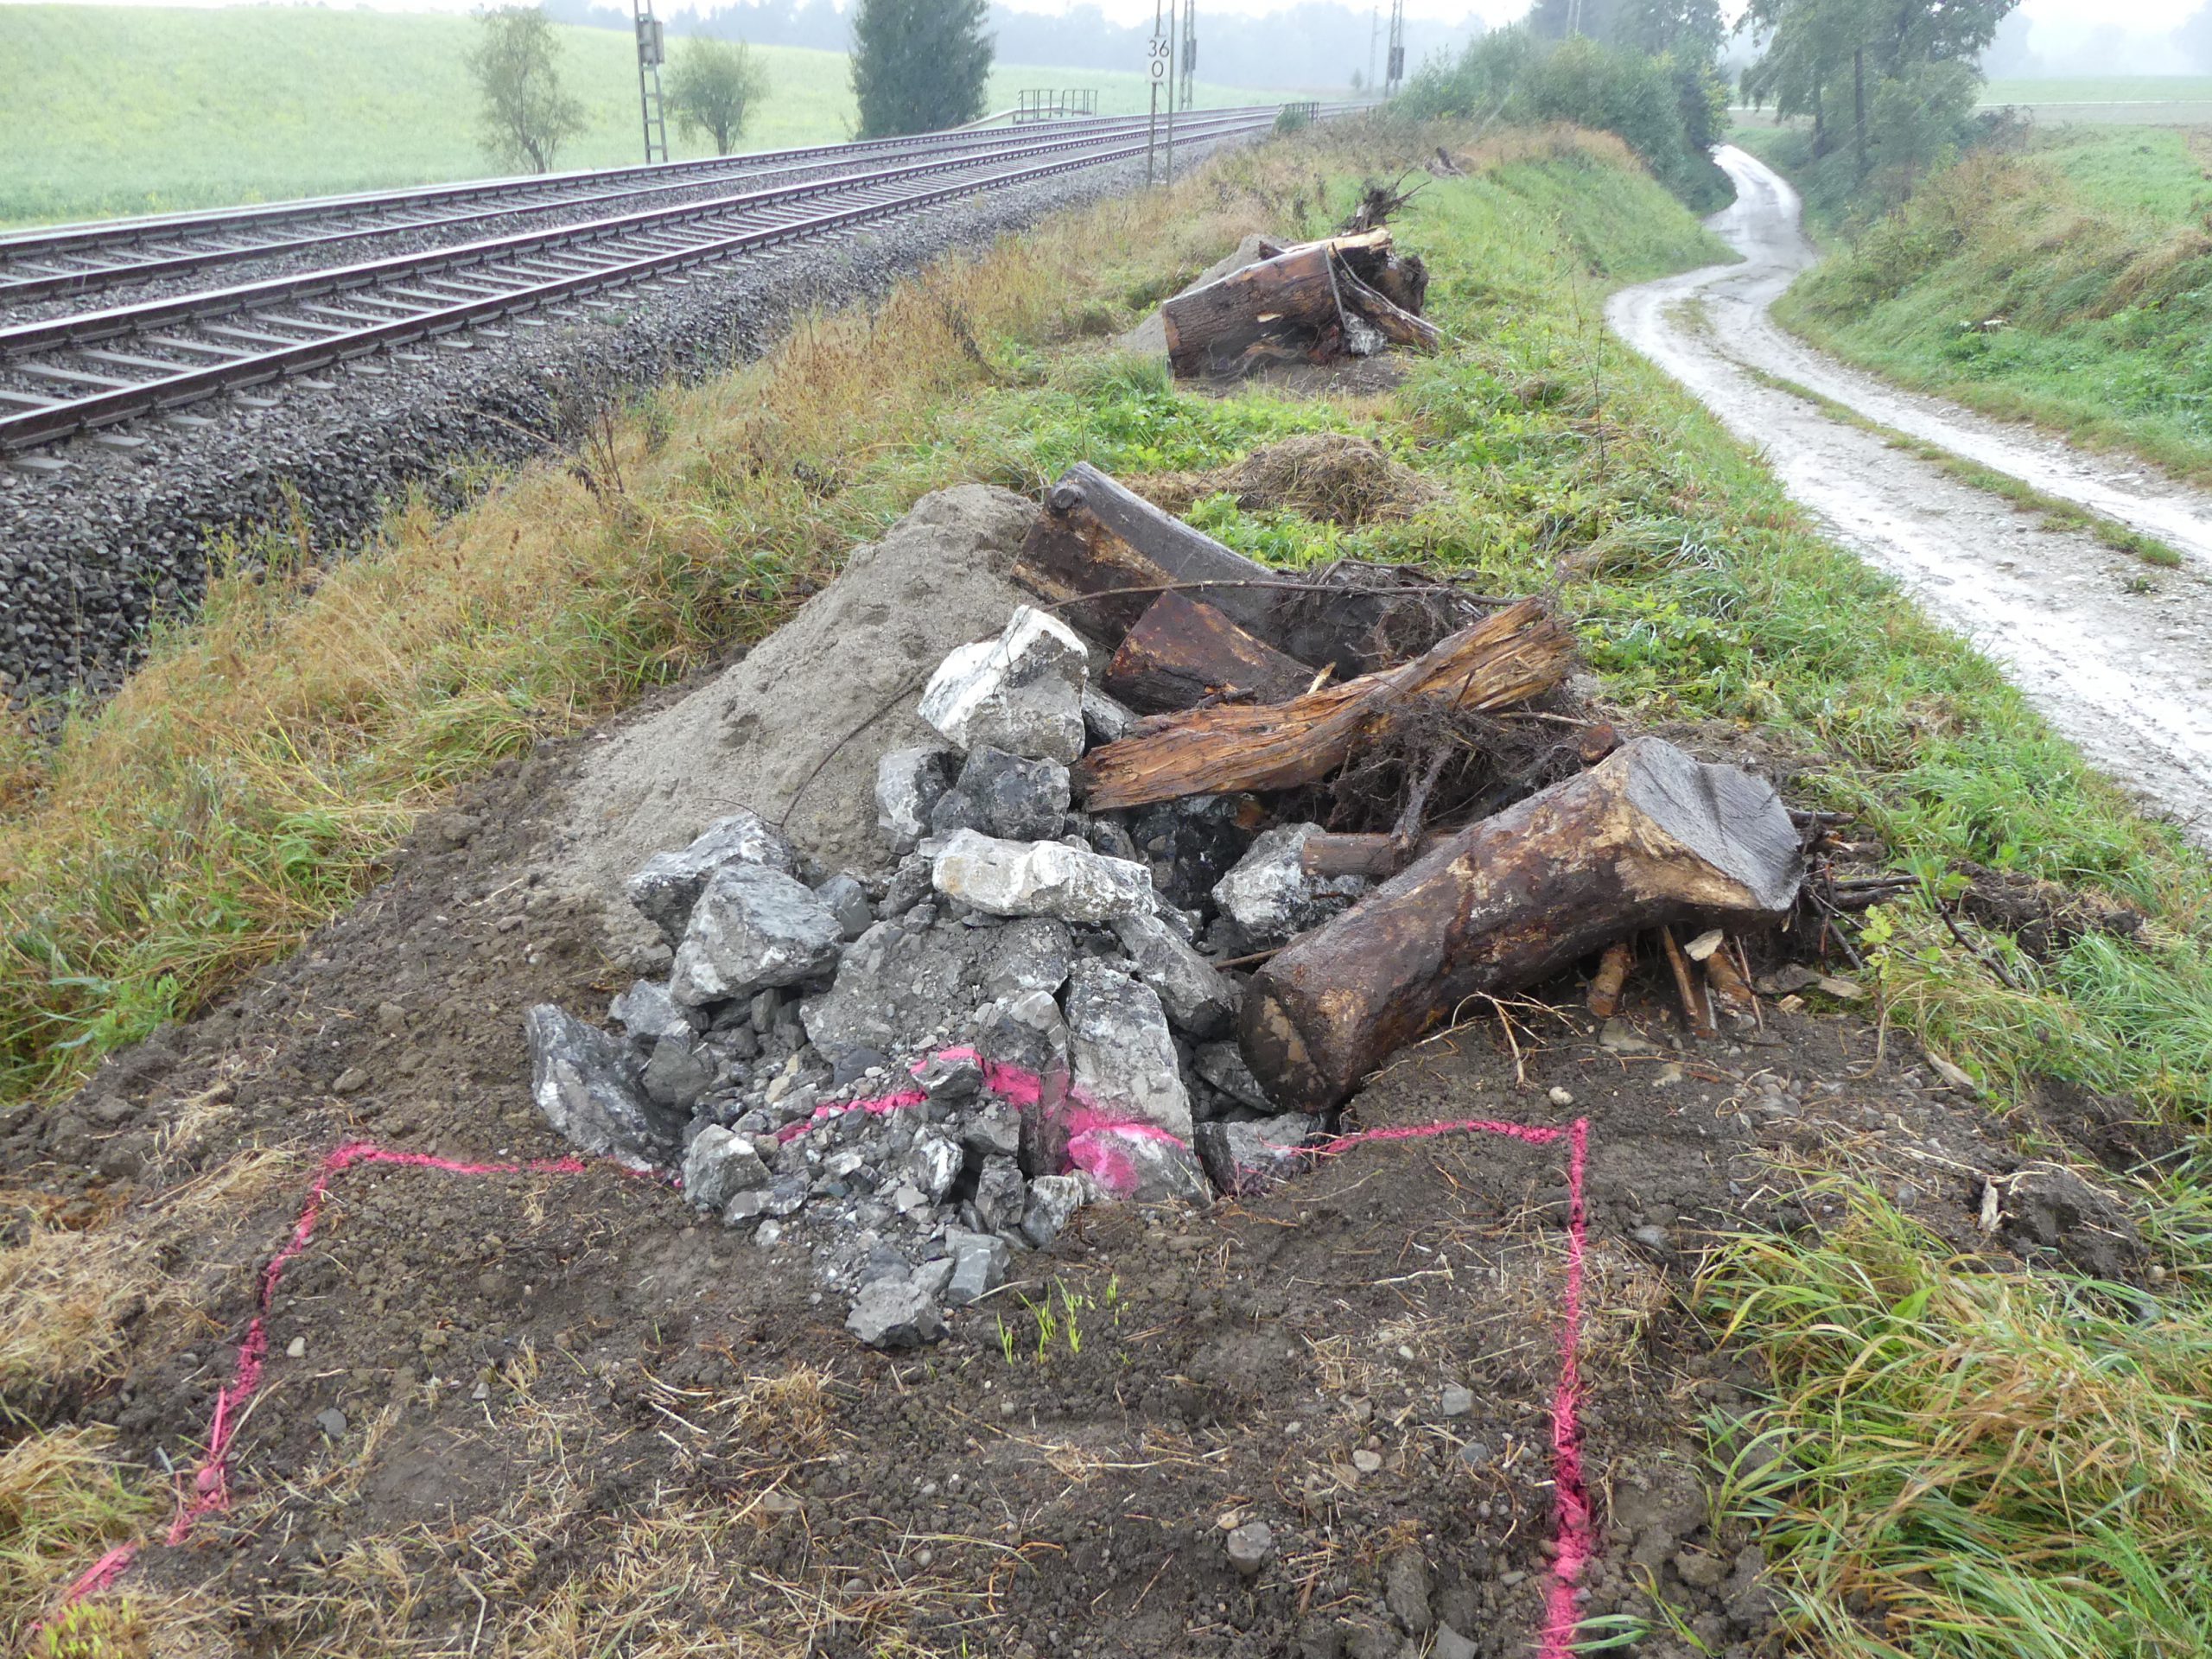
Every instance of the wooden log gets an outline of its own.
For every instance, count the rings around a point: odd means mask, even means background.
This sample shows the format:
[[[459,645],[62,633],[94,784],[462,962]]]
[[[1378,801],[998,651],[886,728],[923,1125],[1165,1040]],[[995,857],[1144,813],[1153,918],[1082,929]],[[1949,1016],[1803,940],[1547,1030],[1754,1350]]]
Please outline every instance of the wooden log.
[[[1103,689],[1131,709],[1145,714],[1185,709],[1216,694],[1264,703],[1287,701],[1306,691],[1316,671],[1277,651],[1238,626],[1214,607],[1169,591],[1155,601],[1121,643],[1103,677]]]
[[[1257,971],[1243,1001],[1240,1035],[1245,1059],[1281,1109],[1320,1112],[1338,1106],[1396,1051],[1459,1015],[1469,1000],[1536,984],[1618,940],[1675,922],[1775,922],[1790,911],[1802,875],[1796,836],[1778,796],[1763,781],[1731,767],[1706,765],[1662,741],[1645,738],[1625,746],[1600,765],[1465,829],[1337,919],[1296,939]]]
[[[1428,700],[1479,713],[1523,702],[1560,683],[1573,663],[1571,632],[1535,601],[1523,601],[1459,631],[1410,664],[1324,688],[1281,704],[1228,705],[1147,719],[1132,736],[1092,751],[1075,769],[1074,782],[1091,810],[1119,809],[1194,794],[1287,789],[1317,781],[1339,766],[1358,744],[1373,741],[1394,720]]]
[[[1435,325],[1406,309],[1344,268],[1338,272],[1338,300],[1342,310],[1359,316],[1375,327],[1390,343],[1426,353],[1433,353],[1440,345],[1441,333]]]
[[[1602,1020],[1611,1020],[1618,1012],[1626,980],[1635,963],[1633,940],[1621,939],[1608,946],[1587,989],[1587,1007],[1592,1016]]]
[[[1381,667],[1380,628],[1402,598],[1355,591],[1319,595],[1301,589],[1296,579],[1243,557],[1131,492],[1089,463],[1078,463],[1053,485],[1015,563],[1014,575],[1025,588],[1058,610],[1077,630],[1116,645],[1167,588],[1179,587],[1185,597],[1202,601],[1294,661],[1332,667],[1341,680]]]
[[[1395,874],[1420,854],[1427,852],[1448,837],[1444,832],[1422,836],[1417,848],[1409,852],[1401,849],[1391,835],[1381,833],[1324,833],[1308,837],[1300,849],[1301,867],[1305,874],[1319,878],[1351,874],[1380,880]]]
[[[1160,307],[1171,367],[1177,376],[1189,378],[1230,363],[1256,343],[1292,334],[1309,335],[1342,324],[1342,312],[1337,295],[1337,261],[1328,242],[1302,245],[1233,273],[1204,287],[1169,299]]]

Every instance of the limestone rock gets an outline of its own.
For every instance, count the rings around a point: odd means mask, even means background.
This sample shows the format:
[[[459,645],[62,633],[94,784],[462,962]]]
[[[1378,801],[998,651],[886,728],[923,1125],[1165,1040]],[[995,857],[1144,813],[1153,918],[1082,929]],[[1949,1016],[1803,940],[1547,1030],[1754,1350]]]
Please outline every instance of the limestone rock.
[[[894,1274],[878,1278],[863,1286],[853,1299],[846,1326],[866,1346],[884,1350],[910,1350],[940,1339],[947,1333],[944,1319],[933,1299],[912,1277]]]
[[[929,833],[932,810],[950,788],[960,760],[957,753],[939,747],[905,747],[886,753],[878,762],[875,788],[879,826],[896,852],[909,852]]]
[[[1082,698],[1088,674],[1085,648],[1071,629],[1046,613],[1026,605],[1018,607],[997,639],[963,645],[947,656],[925,690],[920,708],[922,717],[963,752],[988,744],[1020,756],[1071,764],[1082,756],[1085,735]]]
[[[1142,866],[1053,842],[1028,842],[1002,840],[963,830],[938,853],[931,871],[935,891],[989,914],[1004,917],[1052,915],[1073,923],[1103,924],[1122,917],[1150,912],[1153,898],[1149,874]]]
[[[1299,1172],[1303,1162],[1299,1149],[1321,1129],[1319,1118],[1294,1112],[1258,1122],[1218,1122],[1199,1125],[1193,1138],[1196,1153],[1213,1185],[1226,1196],[1255,1196]]]
[[[1065,1003],[1073,1080],[1078,1094],[1107,1114],[1125,1114],[1186,1141],[1193,1130],[1191,1108],[1170,1029],[1158,994],[1103,960],[1090,957],[1074,965]]]
[[[642,1091],[635,1058],[618,1039],[576,1020],[551,1004],[532,1007],[525,1015],[525,1033],[532,1059],[532,1097],[552,1127],[581,1150],[591,1154],[616,1156],[642,1167],[670,1161],[679,1145],[683,1119],[656,1106]]]
[[[1041,1176],[1030,1182],[1025,1211],[1020,1224],[1022,1233],[1039,1249],[1048,1247],[1070,1222],[1084,1201],[1084,1181],[1076,1176]]]
[[[750,811],[741,811],[716,819],[704,832],[683,849],[656,855],[627,880],[625,892],[633,906],[658,927],[671,946],[681,944],[692,910],[713,874],[731,865],[755,866],[791,875],[798,869],[798,855],[787,839]]]
[[[749,1139],[722,1127],[711,1125],[700,1131],[686,1153],[683,1166],[683,1191],[688,1201],[702,1210],[724,1210],[738,1193],[766,1189],[771,1180],[770,1173]]]
[[[1112,929],[1133,963],[1137,976],[1156,993],[1171,1022],[1195,1037],[1211,1037],[1224,1028],[1236,1011],[1237,988],[1156,914],[1147,912],[1116,918]]]
[[[791,985],[822,975],[836,963],[842,937],[836,917],[817,895],[792,875],[753,864],[729,864],[714,872],[701,892],[677,952],[669,990],[677,1004],[694,1007],[752,995],[765,988]]]
[[[1256,945],[1285,940],[1332,918],[1367,890],[1368,883],[1358,876],[1315,878],[1304,873],[1300,858],[1305,842],[1321,831],[1319,826],[1309,823],[1277,827],[1261,835],[1237,864],[1212,888],[1215,900]]]

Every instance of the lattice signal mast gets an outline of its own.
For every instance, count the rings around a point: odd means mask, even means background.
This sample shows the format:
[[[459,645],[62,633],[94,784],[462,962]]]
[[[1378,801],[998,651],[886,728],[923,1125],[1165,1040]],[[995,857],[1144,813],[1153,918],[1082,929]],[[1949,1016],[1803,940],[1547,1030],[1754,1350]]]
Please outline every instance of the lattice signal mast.
[[[660,69],[665,60],[664,24],[652,15],[652,0],[633,0],[645,156],[646,163],[669,161],[660,76]]]
[[[1406,54],[1403,41],[1404,0],[1393,0],[1389,29],[1384,93],[1385,98],[1395,97],[1402,88],[1405,78]]]

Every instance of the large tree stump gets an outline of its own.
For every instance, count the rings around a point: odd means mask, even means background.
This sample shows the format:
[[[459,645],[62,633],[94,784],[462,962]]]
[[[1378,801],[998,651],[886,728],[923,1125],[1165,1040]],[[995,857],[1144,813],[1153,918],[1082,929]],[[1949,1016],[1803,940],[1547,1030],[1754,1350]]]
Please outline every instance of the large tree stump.
[[[1186,709],[1216,693],[1267,703],[1287,701],[1309,689],[1316,671],[1267,645],[1211,606],[1172,591],[1162,594],[1146,612],[1120,645],[1103,679],[1103,689],[1139,714]]]
[[[1679,922],[1734,925],[1777,920],[1795,902],[1802,871],[1797,836],[1786,809],[1768,784],[1735,768],[1703,764],[1660,739],[1632,741],[1596,767],[1459,832],[1336,920],[1297,939],[1258,971],[1243,1002],[1241,1046],[1253,1071],[1280,1109],[1319,1111],[1337,1107],[1394,1052],[1464,1012],[1470,999],[1526,988],[1639,931]]]
[[[1090,810],[1114,810],[1197,794],[1287,789],[1318,781],[1333,771],[1363,741],[1371,741],[1395,720],[1424,705],[1481,712],[1519,703],[1553,688],[1564,678],[1573,660],[1573,635],[1535,601],[1522,601],[1453,634],[1414,662],[1268,706],[1225,705],[1147,719],[1131,736],[1091,751],[1074,771],[1076,785]]]

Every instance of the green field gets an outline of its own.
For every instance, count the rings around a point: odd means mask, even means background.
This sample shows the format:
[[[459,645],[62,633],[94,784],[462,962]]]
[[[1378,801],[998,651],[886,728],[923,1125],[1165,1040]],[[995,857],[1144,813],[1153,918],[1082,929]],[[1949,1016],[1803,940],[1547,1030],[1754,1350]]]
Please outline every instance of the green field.
[[[476,26],[467,17],[279,8],[185,9],[0,4],[0,223],[104,217],[449,180],[497,172],[476,139],[473,95],[461,60]],[[839,141],[850,136],[855,117],[843,54],[792,48],[761,48],[772,89],[745,137],[748,149]],[[564,168],[621,164],[640,160],[635,61],[627,34],[563,28],[570,85],[587,102],[591,124],[558,159]],[[993,73],[990,108],[1007,107],[1022,87],[1091,86],[1105,114],[1142,110],[1147,91],[1142,76],[1003,64]],[[1301,95],[1198,84],[1201,105],[1247,104]],[[703,142],[687,144],[671,130],[676,156],[711,154]]]
[[[1986,86],[1981,101],[1984,107],[2011,105],[2031,111],[2037,123],[2046,125],[2066,122],[2140,125],[2202,124],[2212,122],[2212,76],[2024,78],[1992,79]]]
[[[2068,127],[2045,137],[2022,156],[1974,155],[1924,183],[1904,206],[1866,229],[1796,284],[1777,307],[1777,317],[1818,343],[1874,372],[2003,416],[2031,418],[2088,443],[2138,453],[2184,474],[2212,478],[2212,249],[2203,229],[2212,195],[2198,134],[2172,130]],[[1990,317],[2005,320],[2001,329],[1981,333],[1962,325]]]

